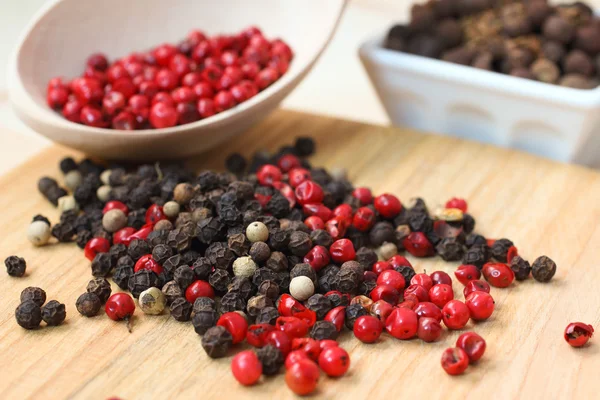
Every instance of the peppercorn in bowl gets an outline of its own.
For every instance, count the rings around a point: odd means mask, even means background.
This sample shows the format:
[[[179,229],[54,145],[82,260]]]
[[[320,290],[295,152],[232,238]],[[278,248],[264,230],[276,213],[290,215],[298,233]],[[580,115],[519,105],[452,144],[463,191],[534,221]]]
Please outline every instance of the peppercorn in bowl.
[[[366,42],[360,47],[359,56],[393,124],[519,149],[560,161],[600,166],[600,138],[593,134],[600,121],[597,116],[600,108],[599,72],[600,37],[590,33],[600,29],[600,20],[591,13],[590,9],[580,4],[553,6],[542,0],[503,2],[486,1],[468,2],[461,0],[434,0],[415,4],[411,10],[411,21],[393,26],[386,32]]]
[[[345,0],[294,2],[266,0],[250,4],[239,0],[227,0],[216,4],[210,1],[174,2],[136,0],[128,2],[126,11],[118,0],[109,0],[99,7],[93,2],[65,0],[49,2],[36,16],[26,29],[12,58],[10,68],[10,97],[17,114],[31,128],[54,141],[102,158],[135,160],[178,158],[202,152],[244,131],[262,119],[278,105],[308,73],[326,46],[336,27],[345,4]]]

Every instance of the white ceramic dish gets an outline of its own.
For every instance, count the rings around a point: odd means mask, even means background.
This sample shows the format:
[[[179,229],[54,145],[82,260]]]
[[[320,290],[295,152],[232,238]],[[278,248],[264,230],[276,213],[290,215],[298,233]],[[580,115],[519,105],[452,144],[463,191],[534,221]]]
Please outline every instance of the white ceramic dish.
[[[21,38],[9,66],[9,88],[11,101],[18,115],[31,128],[54,141],[94,155],[112,159],[145,160],[184,157],[204,151],[244,131],[262,119],[278,105],[308,73],[330,40],[340,19],[346,0],[255,0],[251,2],[244,0],[172,0],[104,0],[100,2],[89,0],[52,0],[40,11],[28,26]],[[268,38],[281,37],[293,48],[294,58],[287,73],[271,86],[251,99],[227,111],[207,119],[185,125],[158,130],[124,131],[94,128],[72,123],[48,108],[45,100],[46,86],[49,79],[55,76],[75,77],[80,75],[88,55],[100,51],[106,53],[110,59],[153,47],[164,42],[176,42],[184,38],[191,29],[201,29],[210,34],[237,32],[251,25],[259,26]]]
[[[382,47],[383,40],[382,36],[365,42],[360,48],[359,56],[393,124],[406,126],[419,130],[450,135],[523,150],[559,161],[572,162],[596,167],[600,165],[600,89],[580,90],[551,85],[442,61],[389,50]]]

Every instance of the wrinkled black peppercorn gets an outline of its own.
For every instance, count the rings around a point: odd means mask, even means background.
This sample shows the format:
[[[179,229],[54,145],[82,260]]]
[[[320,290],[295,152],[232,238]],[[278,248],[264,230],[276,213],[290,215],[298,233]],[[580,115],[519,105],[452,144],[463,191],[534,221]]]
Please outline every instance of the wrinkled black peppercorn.
[[[258,289],[258,293],[264,295],[272,300],[276,300],[280,294],[279,287],[275,281],[271,280],[264,280],[259,284]]]
[[[99,297],[94,293],[87,292],[81,295],[80,295],[76,302],[76,307],[79,313],[87,317],[92,317],[97,315],[101,307],[102,303]]]
[[[221,358],[226,356],[233,341],[232,335],[222,326],[214,326],[207,330],[202,338],[201,344],[207,355],[212,358]]]
[[[498,261],[503,263],[507,263],[507,258],[508,250],[513,246],[513,242],[507,239],[498,239],[491,245],[490,252],[492,257]]]
[[[111,294],[112,290],[110,284],[107,279],[103,278],[96,278],[89,281],[86,290],[97,295],[103,305],[107,301]]]
[[[114,282],[122,289],[124,290],[128,289],[128,285],[130,277],[134,274],[133,261],[131,265],[123,263],[121,263],[121,260],[130,260],[132,259],[128,256],[120,258],[118,265],[112,277]]]
[[[294,255],[302,257],[306,255],[313,245],[309,234],[299,231],[295,231],[291,233],[289,241],[288,246],[289,251]]]
[[[157,275],[153,272],[148,270],[143,269],[134,273],[130,278],[128,282],[128,288],[131,293],[133,297],[138,298],[141,293],[149,288],[158,286],[158,279]]]
[[[217,269],[210,275],[208,283],[218,292],[222,293],[226,292],[229,285],[231,281],[231,277],[228,272],[222,269]]]
[[[167,244],[158,244],[153,248],[152,253],[152,257],[159,265],[163,265],[167,259],[171,257],[173,254],[171,247],[166,245]]]
[[[25,259],[17,256],[9,256],[4,261],[7,271],[8,275],[15,277],[21,277],[25,274],[26,268],[26,264]]]
[[[413,268],[412,268],[408,266],[401,266],[393,268],[402,275],[407,283],[411,281],[412,279],[416,274],[416,273]]]
[[[331,300],[327,297],[321,294],[314,294],[307,300],[306,305],[309,309],[315,312],[318,320],[322,320],[325,316],[333,307]]]
[[[66,316],[65,305],[55,300],[51,300],[41,308],[41,316],[43,320],[47,325],[52,326],[57,326],[61,324],[65,320]]]
[[[173,274],[173,278],[178,284],[183,291],[196,279],[194,271],[190,267],[186,265],[182,265],[177,268]]]
[[[338,332],[334,324],[329,321],[322,320],[315,322],[310,332],[310,338],[317,340],[334,340],[338,337]]]
[[[514,273],[516,279],[520,281],[528,278],[531,272],[531,267],[528,261],[524,260],[524,259],[517,255],[511,261],[510,266]]]
[[[314,269],[308,264],[304,263],[300,263],[295,265],[290,272],[290,279],[292,279],[299,276],[305,276],[309,278],[315,283],[317,280],[317,275]]]
[[[275,325],[277,319],[280,315],[275,307],[266,307],[259,311],[259,312],[257,316],[256,315],[255,323],[257,324],[266,323],[271,325]]]
[[[187,301],[184,297],[180,297],[174,299],[169,306],[171,315],[175,320],[182,322],[189,321],[192,313],[193,305]]]
[[[333,244],[333,239],[331,235],[326,231],[324,230],[318,229],[313,231],[312,231],[310,235],[310,238],[314,245],[320,245],[325,247],[328,248]]]
[[[540,282],[548,282],[552,279],[555,274],[557,268],[555,262],[546,256],[540,256],[532,263],[531,268],[531,272],[534,279]]]
[[[363,306],[359,304],[351,304],[346,307],[345,314],[345,324],[347,328],[351,331],[353,330],[354,324],[359,317],[365,315],[369,314],[367,310]]]
[[[196,312],[192,318],[192,323],[194,327],[195,332],[200,335],[204,335],[209,329],[215,326],[218,319],[218,315],[216,311],[210,309],[206,310],[201,310]]]
[[[436,247],[437,252],[443,260],[448,261],[457,261],[461,259],[465,253],[464,250],[463,244],[454,237],[449,237],[441,240]]]
[[[113,267],[113,259],[109,253],[97,253],[93,260],[91,264],[92,275],[95,277],[105,277],[109,275]]]
[[[284,359],[283,355],[280,350],[270,344],[256,350],[257,356],[262,365],[263,369],[263,374],[267,376],[271,376],[276,375],[284,364]]]
[[[22,291],[20,295],[20,299],[21,303],[31,300],[39,306],[41,307],[46,301],[46,294],[44,290],[38,287],[27,287]]]
[[[478,269],[482,269],[483,265],[487,262],[489,258],[488,256],[487,245],[474,245],[466,251],[463,257],[462,264],[468,264],[475,265]]]
[[[23,302],[16,308],[15,313],[15,317],[18,324],[22,327],[26,329],[33,329],[38,328],[42,320],[41,307],[33,301],[29,300],[24,302]]]
[[[276,272],[280,272],[288,270],[288,261],[286,256],[280,252],[276,251],[271,253],[271,255],[266,262],[266,267]]]

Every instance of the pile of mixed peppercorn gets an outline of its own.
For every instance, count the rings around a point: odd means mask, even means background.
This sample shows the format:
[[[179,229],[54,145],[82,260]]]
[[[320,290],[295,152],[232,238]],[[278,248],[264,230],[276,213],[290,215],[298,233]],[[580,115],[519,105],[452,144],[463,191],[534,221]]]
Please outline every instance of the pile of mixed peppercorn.
[[[197,175],[179,166],[144,165],[133,171],[115,165],[107,169],[87,159],[79,163],[68,157],[59,163],[72,196],[53,179],[45,177],[38,182],[41,193],[62,210],[60,222],[51,227],[47,219],[36,215],[27,235],[35,245],[45,244],[51,235],[61,242],[76,241],[91,262],[92,280],[77,301],[78,312],[89,317],[96,315],[104,302],[108,317],[117,320],[130,318],[137,306],[127,293],[112,294],[108,276],[123,290],[131,293],[146,314],[160,314],[166,306],[177,321],[191,321],[196,332],[202,336],[202,345],[209,357],[226,357],[231,346],[245,340],[258,350],[240,352],[232,361],[233,374],[242,384],[253,384],[263,375],[275,375],[285,363],[287,369],[286,382],[298,394],[312,393],[320,374],[315,362],[330,376],[343,376],[350,364],[349,355],[334,341],[345,327],[364,343],[374,343],[384,330],[400,340],[417,336],[428,343],[440,338],[443,322],[450,329],[463,329],[470,319],[480,321],[489,318],[495,308],[489,286],[506,287],[533,274],[534,279],[547,283],[553,276],[557,266],[547,257],[539,257],[532,265],[517,255],[517,249],[509,239],[490,240],[473,232],[476,223],[463,199],[451,199],[445,206],[431,214],[422,199],[415,199],[408,207],[392,194],[373,195],[368,188],[356,188],[342,175],[333,176],[324,169],[311,167],[305,158],[314,152],[314,142],[308,138],[299,138],[293,146],[281,148],[276,154],[256,153],[249,163],[237,153],[226,160],[227,174],[205,171]],[[470,362],[482,357],[486,342],[472,331],[460,336],[457,347],[446,351],[442,359],[443,368],[450,374],[462,373]],[[403,250],[417,257],[439,256],[448,261],[464,261],[454,274],[464,286],[465,302],[454,299],[451,276],[442,271],[417,274],[409,261],[398,253]],[[21,272],[20,260],[11,260],[11,270]]]

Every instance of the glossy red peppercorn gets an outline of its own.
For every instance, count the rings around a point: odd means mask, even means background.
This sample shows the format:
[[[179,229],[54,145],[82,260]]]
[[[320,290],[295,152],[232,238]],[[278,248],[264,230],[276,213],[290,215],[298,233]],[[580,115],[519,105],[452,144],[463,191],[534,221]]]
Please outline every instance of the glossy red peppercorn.
[[[495,304],[492,296],[488,293],[480,291],[476,291],[469,294],[466,298],[465,303],[470,311],[470,315],[472,319],[478,321],[482,321],[488,319],[493,313]]]
[[[167,68],[163,68],[158,71],[155,78],[155,82],[160,90],[170,91],[176,88],[178,83],[178,77],[176,73]]]
[[[63,108],[67,102],[69,98],[69,91],[64,87],[55,87],[57,88],[52,88],[48,90],[46,99],[48,104],[52,109],[59,110]]]
[[[213,100],[216,108],[217,112],[221,112],[229,109],[235,106],[235,100],[233,96],[230,91],[226,90],[220,90],[215,96]]]
[[[80,123],[81,121],[81,110],[83,107],[83,103],[77,99],[69,99],[62,109],[62,113],[64,117],[68,120],[73,122]]]
[[[332,215],[335,217],[343,217],[348,223],[352,223],[353,213],[352,207],[348,204],[342,204],[338,206],[332,211]]]
[[[214,291],[212,287],[208,282],[201,280],[196,280],[186,288],[185,295],[187,301],[193,304],[197,298],[201,297],[205,297],[214,298]]]
[[[358,230],[362,232],[369,231],[373,226],[376,220],[375,214],[370,208],[366,207],[360,207],[356,212],[354,216],[352,221],[352,225]]]
[[[320,373],[319,368],[316,363],[310,360],[299,360],[291,366],[286,372],[285,379],[287,385],[295,394],[302,395],[307,395],[313,392],[316,388],[319,378]]]
[[[466,304],[460,301],[456,300],[451,300],[443,307],[442,312],[442,317],[445,325],[450,329],[458,330],[463,328],[467,323],[470,317],[470,313],[469,309]]]
[[[179,124],[185,124],[190,123],[196,121],[200,119],[200,117],[194,104],[192,103],[180,103],[176,105],[176,109],[178,121]]]
[[[403,245],[408,252],[412,255],[416,257],[429,257],[435,255],[434,247],[426,236],[423,232],[411,232],[403,241]]]
[[[85,256],[88,260],[92,261],[96,255],[96,254],[101,253],[107,253],[110,249],[110,242],[105,238],[91,238],[86,244],[84,251]]]
[[[508,249],[507,254],[507,263],[510,264],[512,260],[515,256],[518,256],[518,251],[517,247],[513,246],[512,246]]]
[[[387,318],[394,308],[391,304],[383,300],[379,300],[374,302],[371,306],[370,310],[370,314],[374,316],[380,320],[380,321],[385,322]]]
[[[319,357],[319,366],[329,377],[339,377],[345,375],[350,366],[350,356],[342,347],[332,347],[324,350]]]
[[[393,287],[389,285],[377,285],[370,293],[370,298],[375,302],[380,300],[384,300],[392,305],[396,305],[400,299],[400,292]]]
[[[428,290],[422,286],[420,285],[410,285],[405,289],[404,294],[405,299],[407,295],[411,294],[415,296],[418,300],[419,302],[423,302],[430,301],[429,294]]]
[[[423,286],[426,290],[430,290],[433,286],[433,282],[430,276],[425,273],[420,273],[414,275],[410,282],[411,285],[419,285]]]
[[[353,245],[351,241],[347,239],[339,239],[334,242],[330,247],[329,251],[331,259],[335,262],[341,264],[347,261],[355,260],[356,253]]]
[[[281,156],[278,161],[278,166],[282,171],[286,173],[295,168],[297,168],[301,167],[301,163],[299,158],[296,156],[292,154],[286,154],[282,156]]]
[[[378,213],[383,217],[389,219],[393,218],[399,214],[402,209],[402,205],[399,199],[395,196],[391,194],[386,193],[375,197],[374,201],[374,205]]]
[[[151,106],[153,106],[159,103],[163,103],[166,105],[170,107],[175,107],[175,103],[173,99],[169,93],[165,92],[157,92],[153,97],[151,102]]]
[[[73,93],[78,100],[83,104],[99,104],[104,96],[104,91],[100,82],[100,81],[94,78],[84,77],[72,79],[70,86]]]
[[[266,339],[269,333],[275,330],[275,326],[265,323],[250,325],[247,330],[246,337],[246,341],[252,346],[258,348],[264,347],[266,344]]]
[[[178,51],[176,47],[172,45],[168,44],[163,44],[158,46],[154,49],[152,53],[155,59],[157,64],[161,66],[167,66],[172,58]]]
[[[294,189],[303,182],[311,180],[311,175],[310,171],[304,168],[294,168],[288,172],[288,177],[289,183]]]
[[[383,323],[377,318],[373,316],[369,315],[364,315],[356,319],[353,329],[353,333],[357,339],[364,343],[372,343],[376,342],[379,338],[383,330]]]
[[[303,261],[308,264],[317,272],[321,270],[321,269],[329,264],[330,260],[330,255],[328,250],[324,246],[317,245],[312,248],[304,257]]]
[[[450,375],[459,375],[465,372],[469,364],[469,358],[467,354],[463,349],[459,348],[448,348],[443,352],[441,360],[441,364],[444,370]]]
[[[434,285],[439,284],[444,284],[448,285],[452,287],[452,280],[451,278],[446,272],[442,271],[436,271],[430,274],[430,275],[432,282]]]
[[[114,244],[118,244],[122,243],[127,246],[129,246],[131,239],[131,235],[135,234],[135,229],[131,227],[126,227],[121,229],[113,234],[113,242]]]
[[[216,114],[217,111],[215,107],[214,101],[211,99],[203,98],[198,99],[197,108],[199,114],[201,118],[207,118],[211,116]]]
[[[419,299],[414,293],[406,292],[406,289],[404,295],[404,300],[402,303],[398,304],[398,308],[403,306],[410,309],[414,310],[419,303],[420,305],[420,301]]]
[[[322,349],[320,345],[319,341],[311,338],[302,337],[298,338],[292,338],[292,351],[297,350],[301,350],[307,354],[312,361],[317,361]]]
[[[247,350],[241,352],[234,356],[231,363],[231,370],[236,380],[241,384],[245,386],[249,386],[255,384],[260,378],[262,374],[262,365],[257,356],[252,350]]]
[[[316,313],[313,311],[307,308],[301,303],[288,294],[284,294],[279,297],[278,303],[278,311],[281,316],[290,317],[295,317],[303,320],[307,323],[309,327],[315,324],[316,318]]]
[[[103,209],[103,214],[104,214],[109,211],[114,209],[118,209],[120,210],[127,215],[129,211],[128,207],[123,203],[120,201],[113,200],[106,203]]]
[[[466,201],[463,199],[454,197],[446,202],[445,207],[448,208],[453,208],[460,209],[463,213],[468,211],[467,210],[468,206]]]
[[[295,192],[298,203],[302,205],[312,203],[322,203],[324,196],[324,192],[320,185],[312,181],[305,181],[296,186]]]
[[[175,108],[166,104],[162,102],[158,102],[152,106],[150,111],[149,118],[150,122],[154,128],[166,128],[171,127],[176,125],[178,117],[177,113]]]
[[[440,322],[442,321],[442,312],[440,308],[431,302],[419,302],[414,309],[415,312],[419,318],[432,318]]]
[[[437,284],[432,287],[429,291],[430,302],[441,308],[447,303],[454,298],[452,287],[446,284]]]
[[[460,265],[454,273],[456,277],[465,287],[468,283],[470,281],[479,279],[481,277],[481,273],[477,267],[473,265],[465,264],[467,265]]]
[[[303,210],[303,213],[308,216],[318,216],[321,220],[325,221],[329,220],[333,212],[327,207],[322,204],[306,204],[302,206]]]
[[[112,83],[112,90],[121,93],[125,99],[129,99],[131,97],[136,93],[137,89],[133,82],[130,78],[120,78]]]
[[[99,109],[92,106],[86,105],[81,109],[80,118],[81,123],[92,127],[96,127],[100,128],[109,126],[102,113]]]
[[[287,369],[291,368],[294,364],[301,360],[307,360],[311,361],[311,359],[307,354],[307,353],[302,350],[292,350],[287,356],[285,360],[285,368]]]
[[[324,320],[328,321],[333,323],[339,333],[343,329],[345,321],[345,306],[337,306],[329,311],[324,318]]]
[[[257,178],[260,184],[264,186],[269,186],[276,182],[281,181],[282,177],[282,173],[280,169],[274,165],[268,164],[264,164],[257,172]]]
[[[324,229],[325,228],[325,224],[322,219],[317,216],[310,216],[304,220],[304,223],[311,231]]]
[[[349,224],[346,218],[338,216],[330,219],[326,222],[326,226],[325,228],[327,232],[331,235],[334,240],[342,239],[345,235]]]
[[[242,342],[246,337],[248,326],[246,319],[238,312],[228,312],[221,315],[217,322],[216,326],[222,326],[227,329],[233,338],[233,345]]]
[[[322,351],[328,348],[333,347],[338,347],[338,342],[334,340],[329,339],[319,340],[319,345]]]
[[[463,294],[465,298],[470,294],[477,291],[488,293],[490,292],[490,287],[488,283],[484,281],[480,280],[475,280],[468,282],[468,283],[463,290]]]
[[[396,338],[405,340],[413,338],[416,335],[418,327],[418,319],[416,314],[413,310],[405,308],[395,308],[386,320],[385,326],[388,333],[389,333]]]
[[[465,332],[459,336],[456,343],[456,347],[460,348],[465,351],[469,359],[469,362],[472,363],[478,361],[483,355],[485,351],[486,347],[486,342],[481,336],[474,332]]]
[[[161,220],[167,219],[167,218],[164,213],[163,208],[163,207],[156,204],[154,204],[150,206],[146,212],[145,216],[145,220],[146,224],[150,224],[153,225],[160,221]]]
[[[255,83],[261,90],[266,88],[276,81],[279,77],[279,72],[275,68],[267,67],[260,71],[255,79]]]
[[[483,266],[482,271],[483,275],[490,285],[500,288],[505,288],[509,286],[513,282],[515,277],[513,272],[511,268],[507,265],[502,263],[488,263]]]
[[[288,337],[292,339],[296,338],[300,338],[304,336],[308,333],[309,329],[309,325],[302,319],[294,317],[282,317],[277,317],[276,324],[276,329],[277,329],[285,333]]]
[[[406,283],[403,275],[396,271],[392,269],[383,270],[379,275],[377,279],[377,285],[388,285],[392,287],[398,291],[403,291]],[[385,263],[388,265],[390,263]]]
[[[373,201],[373,197],[372,193],[370,189],[365,187],[358,187],[360,188],[355,188],[352,193],[352,196],[357,199],[358,199],[360,203],[364,206],[371,204]]]
[[[115,321],[126,320],[129,332],[131,332],[131,317],[133,316],[135,309],[135,303],[131,296],[125,293],[115,293],[110,296],[107,301],[105,305],[105,312],[109,318]]]
[[[157,275],[163,272],[163,267],[160,265],[153,259],[151,254],[146,254],[141,257],[135,264],[134,268],[134,272],[137,272],[141,270],[146,270],[151,271],[157,274]]]
[[[272,183],[272,187],[277,190],[287,199],[290,204],[290,207],[293,208],[296,204],[296,200],[294,192],[292,188],[287,184],[283,182],[279,181],[278,182],[274,182]]]
[[[183,86],[185,87],[179,87],[173,90],[171,94],[173,100],[177,103],[190,103],[196,101],[196,94],[191,88]]]
[[[591,325],[580,322],[569,323],[565,329],[564,334],[564,338],[567,342],[567,343],[573,347],[582,347],[593,337],[594,329]]]
[[[442,327],[439,321],[434,318],[423,317],[418,319],[418,325],[417,336],[425,342],[433,342],[437,340],[441,336],[442,332]]]
[[[145,225],[130,236],[130,240],[138,239],[142,239],[145,240],[153,229],[153,225]]]
[[[372,270],[375,274],[379,275],[380,274],[384,271],[393,269],[392,265],[388,262],[384,261],[379,261],[372,265]]]
[[[393,268],[397,268],[399,267],[406,266],[414,269],[411,264],[406,257],[398,255],[394,255],[396,256],[392,256],[389,260],[386,261],[391,264]]]
[[[291,341],[287,334],[279,330],[275,330],[268,333],[266,337],[265,343],[272,345],[278,349],[284,356],[287,356],[291,349]]]

